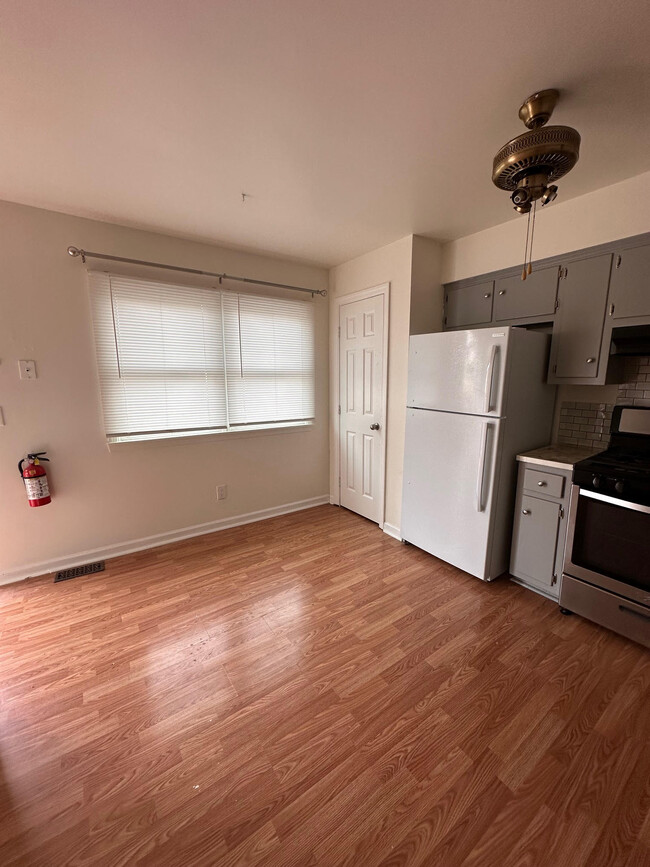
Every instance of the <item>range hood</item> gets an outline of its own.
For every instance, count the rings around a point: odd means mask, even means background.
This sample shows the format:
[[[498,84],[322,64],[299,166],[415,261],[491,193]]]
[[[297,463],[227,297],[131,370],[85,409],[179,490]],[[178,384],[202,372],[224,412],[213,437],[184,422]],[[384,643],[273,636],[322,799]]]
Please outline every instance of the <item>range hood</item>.
[[[650,325],[644,325],[642,326],[631,326],[614,328],[612,332],[612,342],[610,354],[614,356],[650,356]]]

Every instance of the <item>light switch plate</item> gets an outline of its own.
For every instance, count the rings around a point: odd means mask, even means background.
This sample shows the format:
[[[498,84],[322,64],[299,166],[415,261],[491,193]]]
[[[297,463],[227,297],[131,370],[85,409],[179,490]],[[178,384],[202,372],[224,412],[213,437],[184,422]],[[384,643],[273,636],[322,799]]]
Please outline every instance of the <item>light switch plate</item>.
[[[35,379],[37,378],[35,361],[31,360],[21,360],[18,362],[19,368],[20,379]]]

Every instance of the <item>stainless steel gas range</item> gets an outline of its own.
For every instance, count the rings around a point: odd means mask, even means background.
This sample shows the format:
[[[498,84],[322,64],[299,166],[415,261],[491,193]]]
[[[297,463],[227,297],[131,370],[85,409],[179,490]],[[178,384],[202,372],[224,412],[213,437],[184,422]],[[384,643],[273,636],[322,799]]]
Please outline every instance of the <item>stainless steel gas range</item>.
[[[577,463],[574,470],[560,601],[563,611],[580,614],[650,648],[650,407],[615,407],[612,420],[610,445],[607,450]]]

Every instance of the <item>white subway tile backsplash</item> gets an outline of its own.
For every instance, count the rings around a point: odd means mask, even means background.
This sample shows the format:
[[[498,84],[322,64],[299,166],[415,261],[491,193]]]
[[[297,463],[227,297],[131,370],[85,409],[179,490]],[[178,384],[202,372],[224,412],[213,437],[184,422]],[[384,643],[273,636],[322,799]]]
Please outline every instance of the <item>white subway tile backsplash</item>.
[[[560,424],[558,434],[558,440],[565,443],[590,447],[605,448],[609,438],[609,428],[611,420],[611,405],[605,404],[567,401],[562,404],[560,414]]]
[[[561,406],[558,441],[570,444],[606,448],[609,443],[609,433],[613,408],[613,404],[564,401]],[[616,405],[625,404],[641,406],[650,406],[650,356],[626,358],[624,370],[624,380],[619,386],[616,401]]]

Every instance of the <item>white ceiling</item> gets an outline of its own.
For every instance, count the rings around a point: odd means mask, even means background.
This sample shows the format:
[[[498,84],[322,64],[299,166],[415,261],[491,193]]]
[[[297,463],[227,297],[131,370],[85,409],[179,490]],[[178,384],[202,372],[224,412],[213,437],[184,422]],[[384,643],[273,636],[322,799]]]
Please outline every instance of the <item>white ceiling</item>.
[[[559,184],[561,201],[650,169],[650,4],[645,0],[571,0],[199,0],[0,0],[0,198],[193,238],[270,251],[331,266],[413,232],[447,240],[514,218],[508,196],[491,185],[491,161],[499,146],[525,129],[516,116],[520,102],[534,90],[554,86],[564,93],[552,121],[575,126],[582,135],[582,156],[576,169]]]

